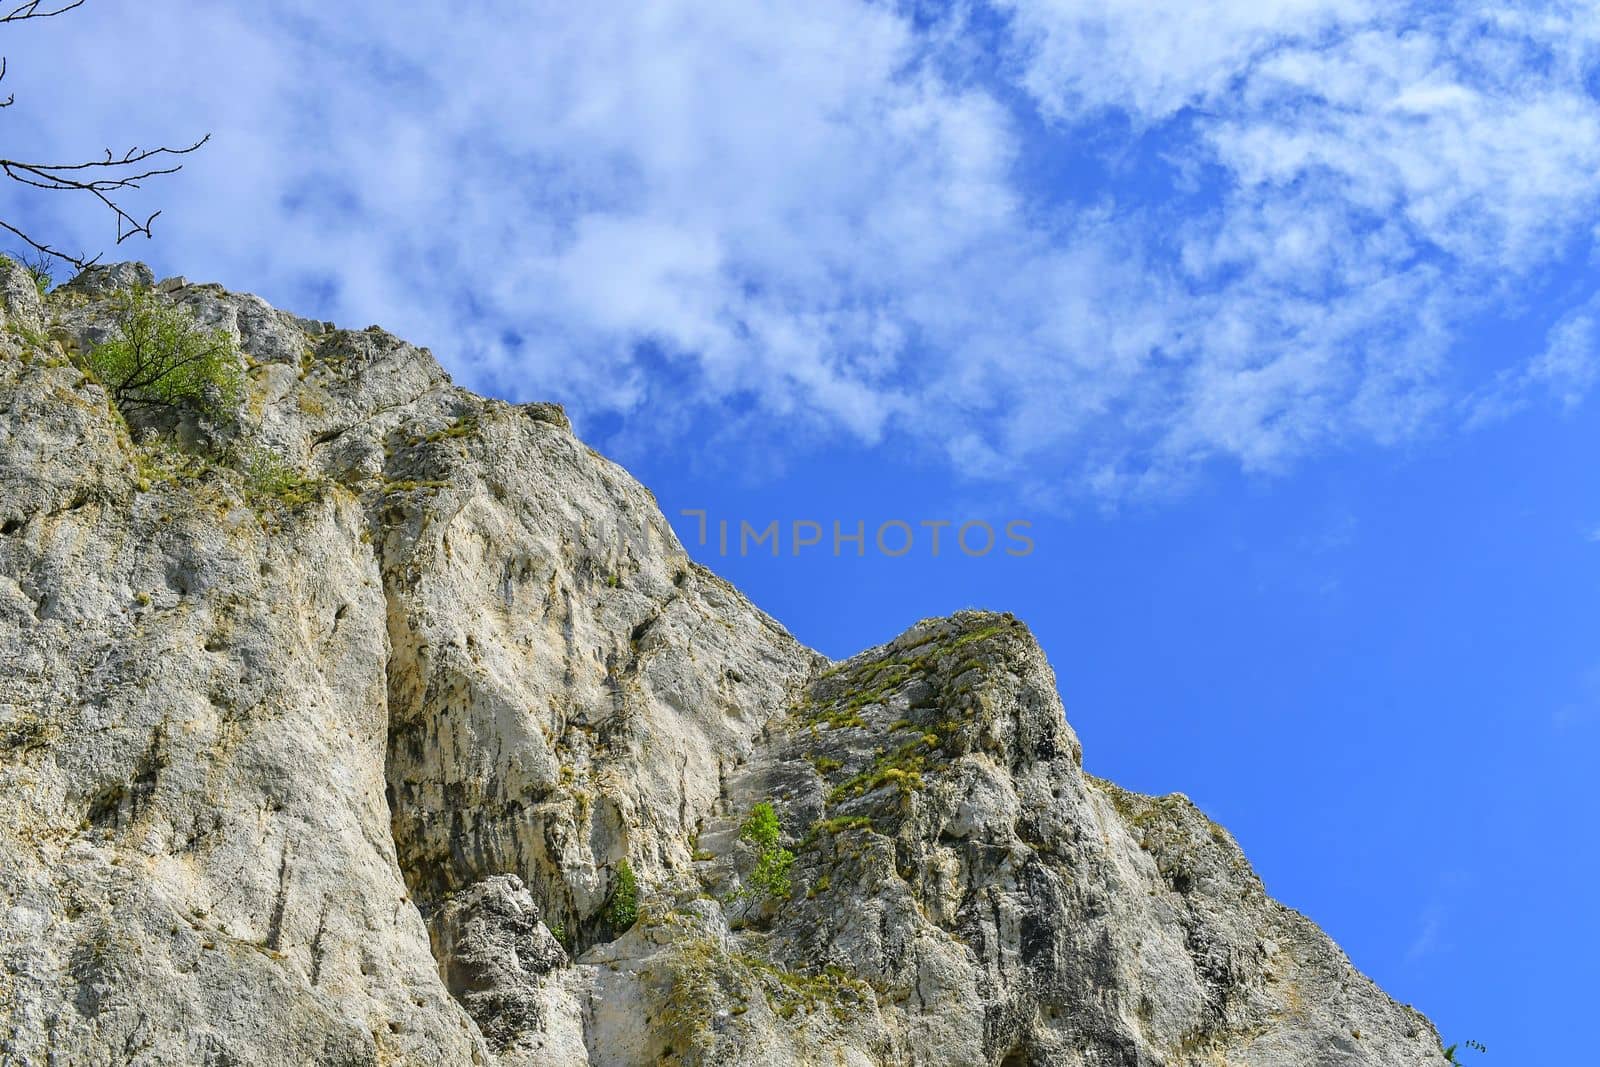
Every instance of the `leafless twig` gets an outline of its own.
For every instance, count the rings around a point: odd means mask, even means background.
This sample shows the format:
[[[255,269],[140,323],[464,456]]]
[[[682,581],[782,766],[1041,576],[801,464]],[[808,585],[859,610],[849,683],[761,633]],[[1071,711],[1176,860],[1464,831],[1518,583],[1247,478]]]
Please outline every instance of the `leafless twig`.
[[[28,19],[53,17],[72,10],[82,5],[87,0],[75,0],[52,10],[40,10],[42,0],[29,0],[18,6],[9,13],[0,18],[0,24],[23,21]]]
[[[118,244],[135,235],[151,236],[151,223],[162,213],[158,210],[141,219],[124,208],[115,194],[124,191],[141,189],[144,180],[178,172],[183,165],[171,159],[194,152],[209,141],[209,134],[186,147],[131,148],[119,155],[107,148],[104,159],[65,163],[46,163],[0,158],[0,174],[22,185],[46,191],[87,193],[111,212],[116,222]],[[0,227],[43,255],[64,261],[83,271],[100,258],[66,252],[34,238],[15,225],[0,218]],[[53,7],[43,6],[43,0],[28,0],[0,17],[0,25],[24,20],[57,16],[80,7],[87,0],[70,0]],[[0,102],[0,108],[10,107],[15,102],[13,93]],[[7,66],[5,58],[0,56],[0,81],[5,77]]]

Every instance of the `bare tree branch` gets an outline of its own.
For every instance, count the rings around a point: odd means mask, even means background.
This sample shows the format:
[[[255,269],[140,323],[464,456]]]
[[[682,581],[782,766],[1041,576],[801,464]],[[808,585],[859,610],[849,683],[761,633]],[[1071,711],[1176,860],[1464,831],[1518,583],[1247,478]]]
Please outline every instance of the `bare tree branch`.
[[[103,159],[92,159],[84,162],[46,163],[0,158],[0,174],[24,186],[47,191],[86,193],[111,212],[116,224],[116,244],[136,235],[151,236],[151,224],[162,212],[156,211],[141,219],[125,209],[115,193],[141,189],[145,180],[178,172],[183,165],[169,159],[194,152],[210,140],[209,134],[186,147],[130,148],[119,156],[108,148]],[[27,0],[0,18],[0,24],[61,15],[83,5],[87,0],[73,0],[42,8],[43,0]],[[43,255],[59,259],[83,271],[101,257],[69,254],[33,237],[1,218],[0,226]],[[0,56],[0,80],[7,72],[6,58]],[[13,106],[13,93],[0,102],[0,108]]]
[[[0,18],[0,24],[23,21],[28,19],[53,17],[72,10],[82,5],[87,0],[76,0],[61,7],[51,10],[39,11],[42,0],[28,0],[4,16]]]
[[[37,241],[26,233],[0,219],[0,227],[9,232],[43,255],[69,263],[81,270],[93,265],[101,258],[98,254],[93,257],[75,256]]]

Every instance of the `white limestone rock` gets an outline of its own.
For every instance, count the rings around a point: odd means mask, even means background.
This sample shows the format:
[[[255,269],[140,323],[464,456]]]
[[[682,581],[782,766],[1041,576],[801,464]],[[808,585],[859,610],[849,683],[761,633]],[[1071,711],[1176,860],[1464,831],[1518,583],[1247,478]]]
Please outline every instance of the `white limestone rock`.
[[[177,409],[123,422],[79,360],[112,330],[106,302],[123,286],[155,281],[140,265],[103,267],[41,299],[24,272],[0,267],[0,811],[0,1061],[23,1064],[727,1064],[1442,1065],[1433,1027],[1374,988],[1310,922],[1269,899],[1230,837],[1181,797],[1143,798],[1087,775],[1039,646],[1011,617],[973,612],[933,621],[840,665],[807,650],[727,584],[690,561],[646,489],[575,438],[558,406],[505,404],[456,388],[429,353],[377,329],[342,331],[207,284],[163,283],[158,293],[237,338],[249,389],[227,419]],[[751,880],[757,851],[738,828],[759,801],[774,803],[794,857],[789,898],[768,899]],[[624,863],[637,875],[637,900],[621,901]]]

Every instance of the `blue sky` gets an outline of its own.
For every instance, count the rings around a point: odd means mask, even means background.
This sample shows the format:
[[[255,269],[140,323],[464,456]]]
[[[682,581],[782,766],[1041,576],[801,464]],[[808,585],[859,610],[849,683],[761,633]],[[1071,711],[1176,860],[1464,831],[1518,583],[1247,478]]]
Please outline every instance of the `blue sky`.
[[[149,189],[157,236],[120,251],[347,325],[378,323],[434,349],[461,382],[506,398],[564,401],[584,434],[647,482],[692,543],[691,507],[737,522],[1031,521],[1031,555],[856,557],[701,555],[809,642],[836,656],[888,638],[919,617],[973,605],[1012,610],[1029,622],[1049,652],[1090,769],[1147,792],[1185,791],[1236,834],[1274,894],[1318,920],[1389,992],[1426,1010],[1451,1039],[1485,1042],[1484,1064],[1543,1064],[1570,1056],[1600,935],[1586,905],[1596,879],[1594,794],[1581,786],[1600,728],[1599,272],[1600,23],[1592,4],[1014,0],[988,4],[671,2],[625,7],[492,3],[406,14],[372,3],[195,5],[94,1],[59,20],[0,28],[11,63],[6,155],[51,157],[214,134],[183,172]],[[90,250],[109,244],[108,221],[87,207],[2,190],[0,215]]]

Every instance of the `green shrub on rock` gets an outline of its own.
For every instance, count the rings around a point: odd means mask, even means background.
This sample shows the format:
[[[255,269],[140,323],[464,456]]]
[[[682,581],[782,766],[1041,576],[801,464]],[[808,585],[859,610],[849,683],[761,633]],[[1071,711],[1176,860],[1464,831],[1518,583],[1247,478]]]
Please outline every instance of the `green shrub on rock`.
[[[772,898],[787,898],[791,891],[790,870],[795,858],[793,853],[781,846],[761,852],[757,865],[751,876],[752,884],[766,896]]]
[[[237,404],[243,389],[243,374],[232,337],[225,330],[204,328],[186,312],[148,289],[133,289],[117,295],[112,304],[115,323],[114,335],[88,352],[84,362],[110,393],[114,404],[124,416],[146,409],[187,406],[211,417],[223,417]]]
[[[779,844],[780,824],[773,805],[769,802],[763,800],[754,806],[741,827],[740,838],[751,842],[762,850],[773,848]]]
[[[47,295],[54,284],[53,277],[48,258],[40,256],[29,256],[17,257],[9,255],[0,255],[0,259],[21,267],[31,278],[41,298]]]
[[[636,877],[628,861],[624,858],[618,866],[617,881],[605,910],[604,916],[608,924],[619,933],[633,926],[638,917],[638,890]]]
[[[779,845],[781,828],[774,807],[770,802],[762,801],[754,806],[741,827],[740,837],[758,848],[757,863],[750,877],[750,883],[766,897],[781,898],[789,896],[791,890],[790,871],[795,858],[793,853]]]
[[[291,507],[297,507],[317,498],[325,484],[323,480],[304,476],[275,453],[259,448],[241,450],[235,461],[244,478],[247,491],[256,498],[269,498]]]

